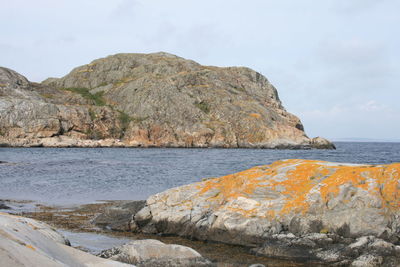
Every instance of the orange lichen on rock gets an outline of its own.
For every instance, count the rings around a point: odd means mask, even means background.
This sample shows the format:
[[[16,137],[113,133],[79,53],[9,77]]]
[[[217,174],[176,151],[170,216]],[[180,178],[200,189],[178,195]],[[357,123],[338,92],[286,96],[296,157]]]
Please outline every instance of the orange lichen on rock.
[[[252,194],[255,189],[259,186],[259,184],[263,180],[256,180],[266,174],[260,169],[254,168],[248,170],[234,174],[227,175],[219,178],[211,179],[201,183],[200,187],[201,189],[200,194],[203,194],[212,189],[217,189],[221,192],[218,195],[219,198],[223,198],[227,200],[235,199],[241,196],[244,197],[248,197],[248,194]]]
[[[208,201],[221,200],[225,202],[232,201],[241,197],[253,199],[256,189],[263,189],[278,193],[281,201],[276,201],[276,205],[272,204],[271,210],[275,212],[267,212],[268,215],[286,214],[291,212],[298,213],[306,213],[314,200],[310,200],[310,194],[317,194],[320,200],[325,204],[333,198],[337,197],[343,185],[350,185],[355,191],[361,190],[376,198],[381,200],[383,208],[398,209],[400,205],[400,187],[399,183],[400,173],[400,162],[388,165],[353,165],[311,160],[302,160],[294,159],[292,160],[278,161],[270,165],[255,167],[245,171],[205,181],[198,184],[200,197],[210,190],[218,190],[219,193],[208,199]],[[250,215],[249,211],[242,210],[242,215]],[[350,199],[342,199],[342,203],[347,203]],[[264,200],[268,200],[270,196],[266,195]],[[257,193],[257,198],[260,198],[260,193]]]
[[[250,116],[257,119],[260,118],[261,118],[261,114],[257,113],[250,113],[249,116]]]
[[[327,201],[338,194],[340,186],[346,184],[351,184],[353,187],[362,189],[384,200],[382,204],[386,207],[391,208],[399,208],[400,206],[399,174],[400,170],[400,162],[388,165],[370,166],[341,166],[335,167],[335,172],[323,181],[323,186],[321,189],[321,195],[324,200]]]
[[[25,245],[28,249],[29,248],[33,250],[36,250],[32,245],[27,244]]]

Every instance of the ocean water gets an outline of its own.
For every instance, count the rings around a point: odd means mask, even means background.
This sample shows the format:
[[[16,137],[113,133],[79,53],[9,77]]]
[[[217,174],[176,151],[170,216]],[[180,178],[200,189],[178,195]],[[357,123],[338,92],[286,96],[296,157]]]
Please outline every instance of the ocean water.
[[[216,177],[244,170],[257,165],[269,164],[277,160],[295,158],[324,160],[338,162],[376,164],[383,164],[395,162],[400,162],[400,143],[357,143],[337,142],[337,150],[275,150],[253,149],[211,149],[109,148],[0,148],[0,161],[9,162],[0,166],[0,199],[17,199],[30,200],[47,204],[68,205],[94,202],[104,200],[134,200],[145,199],[150,195],[174,187],[198,181],[206,177]]]

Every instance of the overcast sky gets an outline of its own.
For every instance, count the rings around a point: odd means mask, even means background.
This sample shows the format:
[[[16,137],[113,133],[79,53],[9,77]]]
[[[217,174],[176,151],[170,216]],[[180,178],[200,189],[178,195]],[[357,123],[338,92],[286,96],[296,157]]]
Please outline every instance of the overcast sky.
[[[246,1],[230,0],[197,1],[181,0],[86,0],[34,0],[0,0],[0,66],[11,68],[24,75],[31,81],[41,81],[48,77],[62,77],[73,68],[109,54],[135,52],[142,53],[164,51],[208,65],[227,66],[247,66],[265,75],[277,88],[281,99],[287,110],[300,117],[309,136],[322,136],[333,139],[351,137],[390,139],[400,139],[400,0],[250,0]]]

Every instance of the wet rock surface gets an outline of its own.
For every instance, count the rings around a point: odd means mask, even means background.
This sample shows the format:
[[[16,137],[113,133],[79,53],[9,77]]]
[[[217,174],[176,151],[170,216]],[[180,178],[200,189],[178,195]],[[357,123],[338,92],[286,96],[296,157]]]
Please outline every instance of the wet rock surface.
[[[260,73],[244,67],[233,67],[223,68],[207,66],[166,53],[152,54],[119,54],[95,60],[89,64],[75,68],[65,77],[48,79],[42,83],[31,83],[26,78],[12,70],[0,67],[0,146],[89,147],[228,147],[273,148],[334,148],[333,144],[323,138],[311,139],[306,136],[303,125],[299,119],[285,110],[278,96],[277,90]]]
[[[338,266],[400,266],[400,247],[388,242],[373,236],[364,236],[356,239],[352,238],[346,238],[333,234],[315,234],[317,233],[300,236],[295,236],[292,234],[282,234],[274,235],[259,248],[252,249],[252,252],[258,255],[301,261],[316,262],[321,262]]]
[[[0,209],[8,209],[6,210],[11,209],[10,207],[5,204],[1,201],[0,202]]]
[[[198,252],[188,247],[174,244],[165,244],[157,240],[148,239],[146,240],[137,240],[121,246],[102,251],[98,256],[105,258],[136,265],[137,266],[149,267],[156,266],[171,266],[178,267],[191,266],[195,267],[206,266],[217,266],[201,256]]]
[[[311,262],[343,265],[380,262],[388,266],[396,266],[399,262],[398,248],[400,227],[398,223],[400,202],[400,193],[398,185],[400,176],[400,164],[378,165],[357,165],[308,160],[283,160],[264,166],[260,166],[238,173],[179,187],[152,196],[146,201],[146,206],[134,215],[132,230],[143,233],[180,235],[191,238],[256,247],[252,252],[265,256]]]
[[[100,214],[105,213],[111,207],[115,206],[120,207],[127,203],[127,201],[113,201],[111,202],[89,204],[65,209],[57,207],[45,206],[38,206],[31,212],[23,213],[23,215],[32,218],[48,223],[54,227],[64,229],[61,232],[70,239],[73,246],[84,251],[89,251],[97,255],[101,251],[107,248],[115,246],[119,246],[121,238],[133,240],[152,239],[156,239],[166,244],[177,244],[195,249],[203,256],[215,263],[219,266],[246,267],[254,263],[258,263],[273,267],[287,267],[308,266],[300,262],[269,258],[252,254],[247,247],[231,245],[220,243],[194,240],[171,235],[158,235],[139,233],[134,233],[131,231],[114,231],[107,227],[99,227],[93,224],[94,219]],[[103,217],[105,225],[107,225],[106,218],[111,218],[110,225],[115,221],[110,217]],[[98,240],[94,242],[93,237],[100,235]],[[110,241],[110,246],[106,246],[106,240]],[[111,242],[109,238],[117,238]],[[171,264],[170,260],[164,264]],[[194,263],[200,262],[195,259]],[[150,260],[146,262],[150,265]],[[125,244],[130,241],[124,241]],[[99,250],[99,246],[103,247]]]
[[[93,222],[94,224],[103,228],[108,229],[115,231],[131,231],[131,223],[134,215],[145,206],[145,201],[132,201],[128,202],[124,202],[117,205],[106,208],[106,210],[94,219]]]

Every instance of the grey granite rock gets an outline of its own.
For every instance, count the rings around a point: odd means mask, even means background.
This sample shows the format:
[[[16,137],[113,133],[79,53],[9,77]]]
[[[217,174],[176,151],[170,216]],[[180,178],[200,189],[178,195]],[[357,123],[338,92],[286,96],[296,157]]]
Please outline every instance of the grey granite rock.
[[[137,266],[149,267],[156,266],[172,266],[170,267],[189,266],[197,267],[204,266],[215,266],[211,262],[202,257],[198,252],[188,247],[172,244],[165,244],[160,241],[151,239],[144,240],[137,240],[121,246],[102,251],[99,255],[101,257],[110,259],[126,263],[134,264]]]
[[[98,257],[73,248],[69,246],[69,242],[61,235],[45,223],[42,223],[32,219],[11,215],[4,213],[0,213],[0,266],[11,266],[15,267],[24,266],[40,267],[73,266],[81,267],[88,266],[133,266]]]
[[[131,201],[123,203],[107,208],[105,212],[97,216],[93,221],[94,224],[103,228],[112,230],[117,231],[131,231],[132,229],[131,223],[134,215],[145,206],[145,201]]]
[[[308,160],[291,159],[275,162],[270,165],[259,166],[237,173],[178,187],[150,196],[146,202],[146,206],[133,216],[134,231],[144,233],[175,235],[202,240],[213,241],[258,248],[253,250],[254,254],[292,260],[336,264],[349,264],[363,254],[370,255],[392,263],[399,264],[400,256],[398,247],[400,227],[399,223],[399,196],[400,163],[381,165],[360,165]]]

